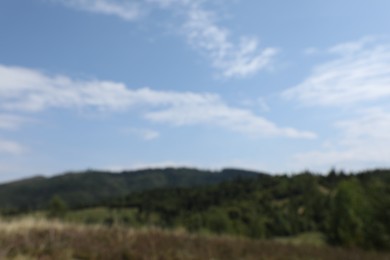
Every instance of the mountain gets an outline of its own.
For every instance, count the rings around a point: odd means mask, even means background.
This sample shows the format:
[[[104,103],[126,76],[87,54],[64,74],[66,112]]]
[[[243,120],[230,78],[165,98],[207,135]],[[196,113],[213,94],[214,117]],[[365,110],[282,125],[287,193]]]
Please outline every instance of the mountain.
[[[40,176],[8,183],[0,185],[0,210],[4,212],[21,211],[41,209],[47,207],[48,203],[53,196],[58,196],[62,199],[72,208],[76,208],[95,205],[106,199],[124,196],[131,193],[161,188],[182,187],[191,187],[218,184],[219,183],[236,179],[243,179],[254,178],[267,175],[256,172],[233,169],[225,169],[221,171],[215,171],[201,170],[186,168],[166,168],[164,169],[149,169],[133,171],[125,171],[118,173],[90,170],[82,172],[71,172],[49,178]]]

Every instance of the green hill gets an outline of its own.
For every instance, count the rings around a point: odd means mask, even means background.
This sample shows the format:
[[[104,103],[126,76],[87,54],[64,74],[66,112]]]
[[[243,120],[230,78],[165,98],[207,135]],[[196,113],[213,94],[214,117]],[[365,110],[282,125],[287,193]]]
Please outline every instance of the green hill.
[[[167,168],[165,169],[150,169],[134,171],[126,171],[119,173],[114,173],[102,171],[96,171],[74,172],[48,178],[46,177],[35,177],[28,179],[13,182],[0,185],[0,210],[5,211],[25,211],[46,208],[51,198],[56,195],[62,199],[72,208],[77,208],[99,204],[103,200],[113,197],[118,197],[127,195],[131,193],[159,188],[182,187],[191,187],[205,185],[210,185],[239,178],[254,178],[264,174],[254,172],[231,169],[227,169],[220,171],[212,171],[182,168]]]

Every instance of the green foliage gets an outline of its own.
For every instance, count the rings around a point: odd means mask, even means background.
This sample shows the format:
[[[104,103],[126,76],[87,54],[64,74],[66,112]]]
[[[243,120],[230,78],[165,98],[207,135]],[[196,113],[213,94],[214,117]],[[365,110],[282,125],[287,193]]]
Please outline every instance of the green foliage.
[[[49,218],[64,218],[68,210],[68,208],[65,202],[58,196],[54,196],[50,201],[49,205],[48,206],[47,213]]]
[[[133,227],[138,226],[139,222],[138,222],[136,214],[136,210],[123,208],[124,209],[114,209],[103,207],[97,207],[95,208],[89,208],[78,210],[69,211],[64,219],[69,222],[89,224],[101,224],[103,223],[109,225],[128,225]]]
[[[204,221],[203,219],[204,225],[203,229],[204,228],[211,231],[213,233],[219,234],[226,233],[231,233],[232,231],[232,223],[226,212],[221,209],[217,208],[213,208],[204,214]]]
[[[370,249],[374,248],[379,249],[390,249],[390,230],[389,226],[390,212],[390,182],[386,179],[371,177],[367,175],[363,176],[358,175],[357,178],[353,177],[349,179],[341,181],[337,186],[336,193],[332,202],[332,207],[330,213],[330,217],[329,228],[326,233],[329,241],[333,244],[351,247],[361,247]]]
[[[362,175],[348,175],[333,172],[328,176],[318,176],[307,173],[291,176],[278,176],[268,177],[260,176],[256,179],[246,180],[239,179],[233,182],[227,182],[212,186],[186,189],[162,189],[131,194],[122,201],[122,207],[131,207],[137,209],[137,214],[144,216],[153,215],[153,223],[146,218],[139,218],[141,225],[156,225],[173,228],[178,227],[185,227],[188,231],[199,232],[208,231],[214,233],[225,233],[255,238],[288,237],[296,236],[303,233],[323,233],[330,243],[344,246],[383,249],[389,249],[389,220],[390,182],[384,174],[375,172]]]
[[[336,244],[340,244],[348,246],[362,246],[364,241],[364,228],[365,216],[367,209],[366,199],[361,188],[361,187],[357,181],[353,179],[354,180],[344,181],[339,184],[336,195],[334,199],[331,211],[331,219],[329,236],[332,242]]]

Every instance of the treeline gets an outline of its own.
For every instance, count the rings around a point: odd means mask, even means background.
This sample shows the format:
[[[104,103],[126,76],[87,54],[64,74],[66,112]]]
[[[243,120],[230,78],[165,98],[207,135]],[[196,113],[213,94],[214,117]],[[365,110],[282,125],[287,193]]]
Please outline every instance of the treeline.
[[[340,172],[331,171],[326,177],[307,173],[291,176],[275,176],[261,175],[254,179],[239,179],[209,187],[162,189],[132,194],[112,200],[106,201],[106,206],[116,209],[130,208],[135,210],[136,215],[129,224],[140,225],[152,225],[167,228],[183,227],[190,231],[197,232],[207,232],[245,236],[253,238],[269,238],[283,236],[291,236],[306,232],[323,232],[329,244],[351,247],[386,250],[390,250],[390,171],[384,170],[378,170],[351,175],[346,175]]]

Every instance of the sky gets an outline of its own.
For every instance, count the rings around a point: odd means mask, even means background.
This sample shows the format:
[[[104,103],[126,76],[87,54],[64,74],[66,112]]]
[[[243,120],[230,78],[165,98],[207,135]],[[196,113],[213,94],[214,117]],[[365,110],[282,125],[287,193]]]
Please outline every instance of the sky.
[[[0,0],[0,182],[40,175],[51,175],[71,171],[94,169],[117,171],[154,167],[193,167],[216,170],[227,167],[233,167],[275,173],[289,173],[307,170],[324,173],[333,168],[353,171],[390,166],[390,23],[389,0],[347,0],[339,1],[299,0],[293,1],[227,0]]]

